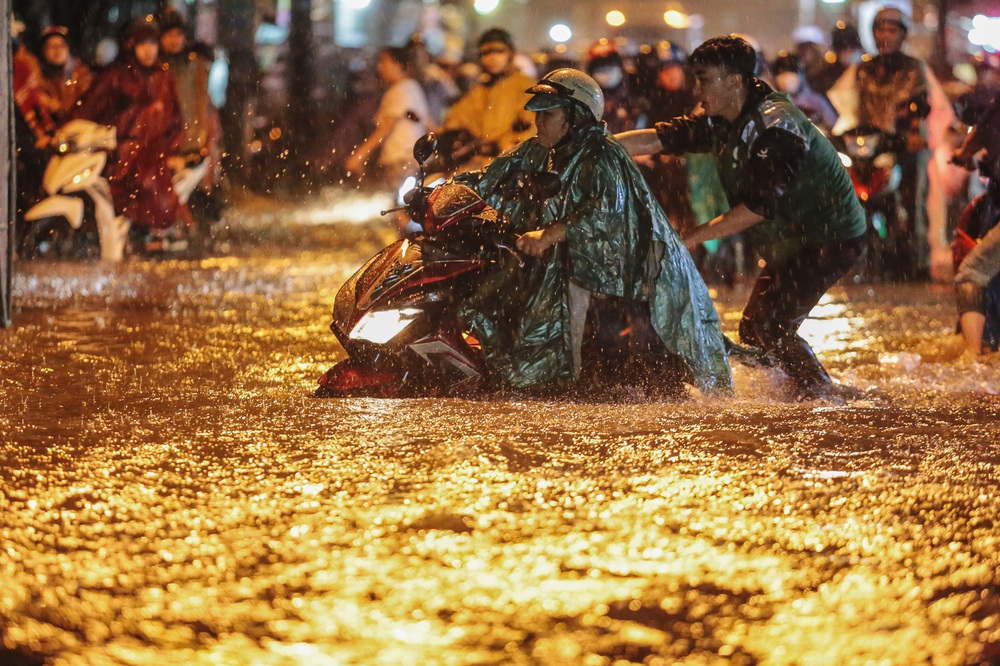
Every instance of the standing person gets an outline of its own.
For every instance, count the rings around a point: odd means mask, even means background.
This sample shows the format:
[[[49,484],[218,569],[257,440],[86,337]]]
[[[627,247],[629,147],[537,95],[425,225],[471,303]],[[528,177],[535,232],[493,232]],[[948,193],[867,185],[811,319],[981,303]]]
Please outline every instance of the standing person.
[[[780,51],[778,56],[771,65],[771,74],[778,91],[787,93],[794,105],[804,112],[806,116],[825,132],[829,132],[837,121],[837,116],[836,112],[826,97],[812,89],[804,74],[802,62],[796,55]]]
[[[51,135],[55,128],[55,124],[43,101],[41,90],[41,70],[38,61],[22,42],[20,36],[24,29],[24,23],[12,17],[10,27],[13,52],[12,57],[12,84],[16,150],[16,177],[17,183],[16,208],[19,215],[24,213],[33,205],[41,190],[43,176],[49,156],[45,149],[51,141]]]
[[[662,55],[653,49],[644,61],[647,67],[654,62],[655,77],[641,104],[645,111],[641,127],[649,127],[658,122],[689,113],[694,109],[695,101],[685,68],[685,54],[672,44]],[[643,174],[675,229],[683,235],[696,225],[696,219],[692,206],[686,159],[682,156],[668,155],[660,153],[637,161]]]
[[[990,105],[982,111],[963,143],[954,153],[952,159],[957,164],[970,167],[976,154],[985,149],[985,156],[980,162],[980,170],[989,180],[986,192],[977,197],[965,210],[959,223],[959,230],[965,234],[967,253],[956,268],[955,285],[960,317],[959,326],[969,353],[979,355],[983,351],[984,337],[989,348],[996,349],[1000,339],[1000,323],[996,316],[1000,287],[996,279],[1000,272],[1000,185],[997,179],[1000,174],[1000,94],[997,94]],[[961,232],[956,240],[956,255],[962,250]]]
[[[406,46],[409,66],[411,75],[421,86],[428,104],[429,114],[427,121],[428,129],[436,129],[442,124],[446,111],[459,96],[459,89],[451,75],[436,62],[433,55],[424,42],[420,34],[415,34]]]
[[[386,88],[375,117],[375,129],[352,153],[345,164],[346,172],[367,176],[372,172],[372,159],[377,151],[377,162],[380,172],[376,180],[385,188],[396,193],[406,177],[417,174],[417,166],[412,153],[414,143],[426,132],[429,115],[428,105],[421,86],[413,79],[408,76],[408,63],[405,48],[388,47],[381,50],[377,65],[378,76]],[[404,215],[398,215],[395,221],[401,232],[407,227],[408,221]]]
[[[537,136],[490,163],[485,169],[455,178],[475,188],[486,201],[509,219],[520,236],[516,246],[534,259],[522,263],[513,259],[467,303],[464,314],[494,373],[510,386],[543,387],[575,379],[597,359],[584,357],[584,330],[589,315],[599,331],[612,331],[606,339],[598,335],[598,348],[608,351],[630,331],[650,346],[628,351],[614,369],[626,373],[625,381],[637,382],[633,373],[669,374],[669,352],[680,358],[702,392],[730,394],[731,378],[717,313],[701,277],[629,155],[609,133],[603,121],[603,95],[595,80],[579,70],[564,68],[549,73],[529,89],[528,110],[536,112]],[[540,172],[558,178],[558,191],[539,202],[521,182]],[[603,359],[612,352],[597,353]]]
[[[134,223],[130,234],[147,252],[167,249],[181,217],[180,205],[172,185],[173,170],[184,166],[178,150],[183,134],[183,123],[174,78],[161,64],[159,58],[159,25],[150,17],[136,19],[125,29],[123,47],[124,57],[100,72],[73,116],[116,127],[118,143],[114,161],[109,163],[108,174],[116,210]]]
[[[443,126],[444,131],[467,131],[473,139],[478,157],[469,165],[474,168],[484,166],[491,158],[515,147],[534,134],[534,115],[523,108],[530,97],[526,91],[535,81],[524,74],[514,64],[515,48],[510,33],[500,28],[492,28],[483,32],[478,41],[480,66],[483,71],[478,83],[454,104],[446,116]]]
[[[605,99],[604,120],[611,134],[636,129],[639,116],[639,106],[631,96],[624,61],[614,44],[606,39],[602,39],[591,47],[588,53],[587,72],[600,86]]]
[[[72,56],[68,41],[68,29],[63,26],[50,26],[41,33],[41,75],[40,90],[43,102],[56,123],[61,125],[69,118],[73,110],[91,85],[93,76],[89,68],[77,58]]]
[[[856,126],[870,126],[899,136],[905,146],[896,154],[903,173],[899,193],[901,213],[895,231],[897,246],[893,256],[886,257],[888,273],[904,280],[929,278],[930,256],[927,201],[929,157],[953,117],[948,100],[924,62],[903,52],[903,48],[909,29],[909,19],[900,9],[886,5],[875,14],[873,32],[879,54],[850,68],[827,93],[840,116],[832,133],[837,134]],[[934,126],[929,128],[928,116],[934,112]],[[935,218],[934,227],[941,228],[943,221]]]
[[[793,47],[792,54],[798,58],[802,75],[811,89],[816,89],[820,82],[820,78],[826,67],[825,53],[826,49],[826,34],[816,25],[804,25],[796,28],[792,34]]]
[[[202,162],[198,168],[204,170],[205,174],[199,185],[206,195],[211,195],[218,181],[221,156],[220,142],[221,136],[218,114],[212,103],[209,91],[209,76],[212,63],[204,54],[188,46],[187,39],[188,24],[184,17],[175,8],[169,8],[160,15],[160,32],[159,42],[163,63],[175,79],[183,124],[183,135],[177,152],[186,159],[194,158]],[[201,203],[192,207],[199,217],[217,217],[217,205],[210,200],[194,198]],[[181,209],[187,214],[188,206]]]
[[[837,26],[831,31],[831,51],[833,55],[832,61],[826,60],[824,65],[813,79],[813,86],[815,91],[825,95],[828,91],[850,67],[861,62],[864,52],[860,37],[855,26],[838,20]]]
[[[765,262],[744,310],[738,331],[743,342],[760,348],[793,380],[798,398],[820,397],[831,394],[832,381],[808,344],[796,331],[823,295],[863,254],[865,247],[865,216],[834,147],[789,99],[753,75],[757,59],[754,49],[742,38],[727,36],[708,39],[693,52],[689,60],[696,80],[695,94],[705,111],[703,116],[674,118],[651,129],[625,133],[619,137],[633,155],[656,153],[713,152],[731,210],[690,232],[683,241],[690,250],[706,241],[745,231]]]
[[[176,9],[170,8],[161,13],[159,21],[160,29],[159,43],[162,62],[174,77],[177,89],[184,129],[183,137],[179,149],[182,155],[188,154],[205,156],[209,154],[210,142],[214,135],[215,111],[212,104],[208,87],[211,61],[197,50],[189,47],[187,41],[187,21]]]

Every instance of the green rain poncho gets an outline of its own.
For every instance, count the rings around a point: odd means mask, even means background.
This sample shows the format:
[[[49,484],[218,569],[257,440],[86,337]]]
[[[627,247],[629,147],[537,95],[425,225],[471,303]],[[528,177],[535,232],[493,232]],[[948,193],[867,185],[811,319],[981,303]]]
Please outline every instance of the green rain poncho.
[[[654,198],[629,154],[607,131],[603,123],[575,131],[550,151],[531,138],[507,155],[499,157],[484,170],[461,175],[456,179],[470,186],[512,222],[518,234],[562,222],[566,224],[566,242],[558,243],[544,259],[528,259],[522,268],[513,259],[474,295],[464,307],[463,316],[481,343],[492,370],[505,382],[517,387],[537,387],[574,377],[569,308],[569,282],[593,292],[649,302],[653,327],[667,348],[686,361],[702,393],[729,394],[732,390],[731,376],[717,312],[691,257]],[[512,186],[527,173],[548,171],[559,175],[560,192],[540,204]]]

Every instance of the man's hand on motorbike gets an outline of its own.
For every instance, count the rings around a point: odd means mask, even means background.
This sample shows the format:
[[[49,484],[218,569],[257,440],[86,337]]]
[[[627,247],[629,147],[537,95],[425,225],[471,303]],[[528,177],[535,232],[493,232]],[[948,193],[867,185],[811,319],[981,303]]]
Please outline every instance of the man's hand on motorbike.
[[[543,229],[526,232],[517,239],[516,245],[519,250],[530,256],[541,257],[547,252],[550,247],[559,242],[565,240],[565,224],[559,223]]]

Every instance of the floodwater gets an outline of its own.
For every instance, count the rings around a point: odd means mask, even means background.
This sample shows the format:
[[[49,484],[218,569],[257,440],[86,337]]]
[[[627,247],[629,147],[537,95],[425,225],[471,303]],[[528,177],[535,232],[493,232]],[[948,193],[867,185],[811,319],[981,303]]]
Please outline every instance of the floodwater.
[[[314,382],[342,354],[327,328],[335,290],[359,263],[391,238],[387,229],[331,215],[329,196],[301,209],[230,210],[216,256],[190,261],[129,261],[115,268],[94,264],[18,264],[15,282],[15,327],[0,334],[0,664],[393,664],[971,664],[1000,640],[1000,408],[1000,356],[963,357],[949,288],[849,285],[830,292],[803,329],[836,380],[861,390],[848,404],[787,402],[783,378],[774,371],[737,367],[735,401],[651,402],[636,396],[624,402],[313,399]],[[727,331],[735,329],[744,293],[738,289],[717,294]],[[352,215],[366,219],[364,200]]]

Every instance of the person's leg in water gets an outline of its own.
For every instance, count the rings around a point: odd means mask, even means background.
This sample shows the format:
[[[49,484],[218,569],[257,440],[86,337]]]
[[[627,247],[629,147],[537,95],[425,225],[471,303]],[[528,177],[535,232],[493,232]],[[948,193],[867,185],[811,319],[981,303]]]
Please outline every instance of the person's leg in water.
[[[807,342],[796,331],[822,297],[858,260],[864,252],[867,243],[864,236],[849,240],[808,247],[785,262],[766,265],[754,285],[739,326],[741,342],[763,349],[794,382],[799,396],[807,397],[824,391],[832,383],[826,371]]]
[[[978,355],[982,353],[983,336],[986,322],[985,290],[990,281],[1000,272],[1000,223],[997,223],[983,236],[969,254],[964,258],[956,271],[955,279],[956,295],[959,311],[959,325],[969,354]],[[969,215],[986,216],[987,221],[996,216],[1000,216],[1000,186],[995,186],[991,183],[990,190],[978,198],[970,209]]]

